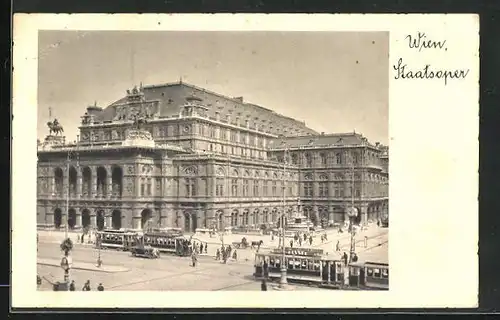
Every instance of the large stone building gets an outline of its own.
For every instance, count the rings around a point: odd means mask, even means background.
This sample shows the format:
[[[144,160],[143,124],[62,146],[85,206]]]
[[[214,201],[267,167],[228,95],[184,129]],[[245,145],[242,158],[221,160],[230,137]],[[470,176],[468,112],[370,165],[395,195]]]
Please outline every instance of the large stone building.
[[[320,134],[309,128],[305,124],[257,105],[246,103],[241,97],[230,98],[181,82],[168,84],[148,86],[127,90],[126,96],[105,108],[90,105],[82,119],[79,136],[76,143],[66,143],[61,135],[50,135],[38,146],[38,170],[37,221],[40,226],[60,228],[68,224],[69,228],[91,227],[101,229],[106,227],[142,229],[146,226],[175,227],[191,233],[198,228],[257,227],[263,224],[275,223],[283,211],[289,217],[299,210],[304,211],[314,223],[325,225],[346,220],[346,208],[354,204],[359,213],[357,221],[373,220],[388,212],[388,166],[387,148],[377,143],[373,146],[359,133],[335,134]]]

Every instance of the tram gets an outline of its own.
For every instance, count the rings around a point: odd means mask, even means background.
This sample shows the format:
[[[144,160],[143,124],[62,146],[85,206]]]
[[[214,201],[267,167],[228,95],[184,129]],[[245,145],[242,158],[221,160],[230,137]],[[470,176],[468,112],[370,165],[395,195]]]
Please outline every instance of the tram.
[[[101,249],[111,249],[127,251],[135,245],[138,233],[136,232],[124,230],[106,230],[97,232],[97,237],[100,241],[96,241],[96,246],[100,246]]]
[[[144,243],[145,244],[157,249],[163,253],[168,253],[175,254],[181,256],[186,256],[190,255],[190,250],[188,242],[182,235],[182,233],[176,232],[148,232],[143,235]]]
[[[374,263],[370,262],[358,263],[352,263],[346,266],[340,257],[330,256],[325,256],[322,250],[316,249],[298,249],[286,248],[284,262],[287,267],[287,280],[291,282],[313,284],[322,287],[337,289],[341,288],[352,289],[363,289],[388,290],[388,279],[389,271],[388,264]],[[265,253],[255,253],[255,269],[254,276],[257,280],[264,278],[273,280],[281,278],[281,262],[283,257],[280,249]]]

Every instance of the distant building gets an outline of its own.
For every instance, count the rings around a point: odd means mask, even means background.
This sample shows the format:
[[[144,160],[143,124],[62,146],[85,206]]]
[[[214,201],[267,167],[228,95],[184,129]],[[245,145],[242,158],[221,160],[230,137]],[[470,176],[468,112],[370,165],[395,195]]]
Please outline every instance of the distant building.
[[[69,144],[61,135],[49,135],[38,147],[38,170],[37,221],[39,226],[62,228],[66,222],[66,201],[69,195],[68,227],[73,228],[125,228],[142,229],[147,226],[182,229],[187,232],[194,232],[197,228],[258,227],[275,223],[283,210],[289,219],[301,208],[315,224],[324,226],[347,219],[346,210],[353,203],[360,213],[357,221],[375,220],[388,212],[388,167],[387,147],[378,144],[372,145],[359,133],[331,134],[319,134],[301,122],[256,105],[244,102],[242,97],[230,98],[184,83],[180,82],[171,84],[148,86],[128,90],[125,97],[103,109],[96,105],[88,107],[81,124],[78,142]],[[350,193],[353,182],[351,173],[354,173],[354,192]],[[284,149],[288,161],[284,166]]]

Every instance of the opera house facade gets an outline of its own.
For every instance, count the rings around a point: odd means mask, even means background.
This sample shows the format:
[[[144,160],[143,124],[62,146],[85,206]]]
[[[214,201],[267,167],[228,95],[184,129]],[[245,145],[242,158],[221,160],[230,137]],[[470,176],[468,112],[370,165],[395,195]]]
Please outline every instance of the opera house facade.
[[[269,109],[245,102],[241,97],[228,97],[182,82],[136,87],[127,91],[124,97],[104,108],[95,105],[88,107],[82,119],[77,142],[67,143],[63,134],[50,134],[38,144],[37,193],[37,225],[49,228],[63,228],[67,222],[69,229],[90,228],[143,229],[147,226],[166,228],[179,228],[186,232],[194,232],[198,228],[258,228],[262,225],[273,225],[283,213],[290,220],[299,210],[316,225],[326,226],[346,221],[347,209],[354,205],[358,210],[357,223],[374,221],[388,214],[388,148],[380,143],[371,143],[361,133],[319,133],[307,127],[305,123],[279,114]]]

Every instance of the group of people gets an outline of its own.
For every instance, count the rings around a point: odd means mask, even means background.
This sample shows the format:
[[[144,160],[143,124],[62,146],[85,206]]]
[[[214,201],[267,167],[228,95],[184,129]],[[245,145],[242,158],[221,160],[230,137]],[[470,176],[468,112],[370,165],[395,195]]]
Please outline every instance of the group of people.
[[[290,240],[290,247],[293,248],[294,243],[298,243],[301,247],[303,242],[306,243],[307,243],[308,240],[310,246],[312,246],[313,242],[313,239],[312,234],[305,233],[301,234],[302,233],[297,232],[292,240]],[[322,236],[322,241],[324,240],[323,236],[326,236],[326,234],[325,234],[323,235]]]
[[[231,252],[233,260],[237,260],[237,251],[230,246],[232,245],[229,245],[226,247],[223,245],[220,246],[222,247],[217,249],[215,259],[218,260],[222,260],[223,263],[227,263],[227,261],[231,256]]]
[[[82,291],[91,291],[90,280],[87,280],[84,285],[82,289]],[[101,282],[99,284],[97,287],[97,291],[104,291],[104,287]],[[73,279],[70,285],[70,291],[75,291],[75,284]]]

